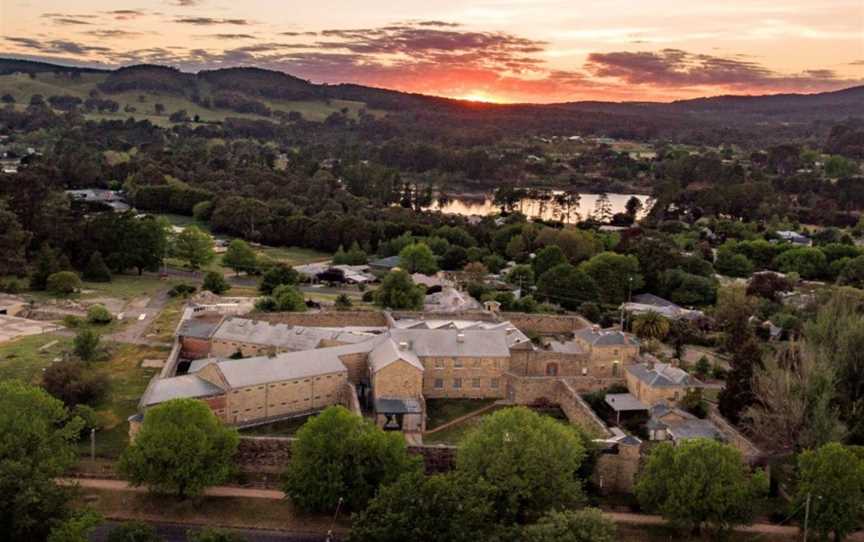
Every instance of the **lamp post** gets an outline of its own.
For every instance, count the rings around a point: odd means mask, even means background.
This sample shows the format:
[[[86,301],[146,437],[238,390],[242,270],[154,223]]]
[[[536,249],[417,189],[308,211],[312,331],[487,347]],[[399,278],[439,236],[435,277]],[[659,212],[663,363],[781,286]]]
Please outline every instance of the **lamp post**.
[[[91,461],[95,463],[96,436],[96,429],[91,427],[90,438],[90,449]]]

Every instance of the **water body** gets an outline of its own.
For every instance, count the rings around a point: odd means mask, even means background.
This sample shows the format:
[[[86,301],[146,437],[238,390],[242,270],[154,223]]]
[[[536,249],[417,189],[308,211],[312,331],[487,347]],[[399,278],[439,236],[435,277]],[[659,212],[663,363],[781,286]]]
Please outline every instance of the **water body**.
[[[522,198],[514,209],[521,212],[529,218],[540,218],[544,220],[560,220],[570,223],[575,223],[591,216],[595,211],[597,200],[601,194],[581,193],[578,205],[571,205],[569,212],[569,220],[566,216],[567,210],[560,207],[552,200],[544,201],[533,198]],[[445,205],[441,206],[436,202],[427,209],[440,211],[444,213],[465,216],[487,216],[500,213],[500,208],[493,203],[493,196],[489,194],[482,194],[475,196],[459,196],[451,198]],[[650,196],[637,194],[625,194],[607,193],[611,207],[612,213],[622,213],[626,211],[626,203],[632,197],[638,198],[644,206],[637,217],[642,218],[650,209]],[[561,192],[552,192],[553,195]]]

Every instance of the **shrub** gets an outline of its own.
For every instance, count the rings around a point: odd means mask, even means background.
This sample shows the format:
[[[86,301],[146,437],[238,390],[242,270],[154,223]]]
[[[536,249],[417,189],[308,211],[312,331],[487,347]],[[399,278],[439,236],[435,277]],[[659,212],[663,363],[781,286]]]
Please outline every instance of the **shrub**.
[[[81,288],[81,282],[79,278],[74,272],[68,271],[60,271],[49,275],[46,283],[47,290],[52,293],[58,295],[68,295],[73,293]]]
[[[99,252],[97,251],[92,253],[84,270],[83,276],[85,280],[93,282],[110,282],[112,278],[110,270]]]
[[[96,356],[99,349],[100,336],[94,331],[88,328],[83,328],[76,335],[73,342],[73,349],[75,354],[83,361],[92,361]]]
[[[125,523],[113,529],[107,538],[107,542],[163,542],[151,525],[138,521],[134,521]]]
[[[220,295],[226,292],[230,289],[230,286],[222,274],[214,271],[210,271],[205,274],[202,286],[202,290],[209,290],[215,294]]]
[[[104,325],[110,323],[114,318],[104,305],[92,305],[87,312],[87,322],[91,324],[100,325]]]
[[[85,364],[79,361],[66,361],[52,364],[43,372],[42,385],[48,393],[60,400],[70,408],[80,404],[89,405],[94,405],[105,399],[109,392],[110,384],[106,374],[88,368]]]
[[[171,297],[186,297],[196,292],[197,288],[194,286],[186,284],[178,284],[170,289],[167,294]]]
[[[350,309],[353,305],[352,301],[345,293],[338,295],[335,301],[335,308],[342,310]]]

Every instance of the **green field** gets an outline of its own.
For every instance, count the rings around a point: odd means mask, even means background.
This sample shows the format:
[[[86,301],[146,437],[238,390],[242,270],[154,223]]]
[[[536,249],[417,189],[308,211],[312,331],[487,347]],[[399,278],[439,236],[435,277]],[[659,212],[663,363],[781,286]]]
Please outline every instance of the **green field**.
[[[426,401],[427,407],[427,430],[433,429],[458,418],[483,408],[493,403],[493,399],[429,399]]]
[[[130,116],[140,120],[148,120],[157,125],[166,126],[171,125],[168,118],[171,113],[183,109],[193,118],[197,114],[202,121],[213,122],[222,122],[228,117],[259,119],[268,118],[252,114],[239,113],[228,110],[205,108],[184,97],[144,91],[130,91],[102,95],[119,103],[121,109],[116,113],[87,113],[86,118],[94,120],[124,120]],[[73,95],[85,100],[93,89],[106,78],[107,74],[82,74],[80,79],[73,80],[66,77],[58,77],[51,73],[39,73],[34,80],[25,74],[0,75],[0,94],[10,94],[16,99],[16,107],[25,108],[33,94],[41,94],[45,98],[54,95]],[[364,103],[344,100],[316,101],[280,101],[261,98],[255,98],[267,105],[273,111],[296,111],[302,114],[305,119],[313,121],[322,121],[332,114],[346,108],[350,117],[356,118],[360,110],[365,107]],[[165,113],[157,115],[153,107],[158,103],[165,105]],[[135,108],[134,112],[123,111],[127,106]]]
[[[0,344],[0,380],[6,380],[15,379],[34,384],[41,382],[42,371],[51,364],[53,359],[62,358],[64,353],[71,349],[72,338],[50,333],[48,334],[28,336]],[[56,341],[54,345],[40,351],[39,348]]]

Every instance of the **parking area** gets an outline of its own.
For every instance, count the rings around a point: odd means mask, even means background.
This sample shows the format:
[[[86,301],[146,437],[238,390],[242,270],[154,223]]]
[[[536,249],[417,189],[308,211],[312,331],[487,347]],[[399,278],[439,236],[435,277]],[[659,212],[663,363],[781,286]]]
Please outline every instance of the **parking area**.
[[[12,340],[21,337],[46,333],[61,329],[61,326],[48,322],[27,319],[4,315],[0,315],[0,343]]]

